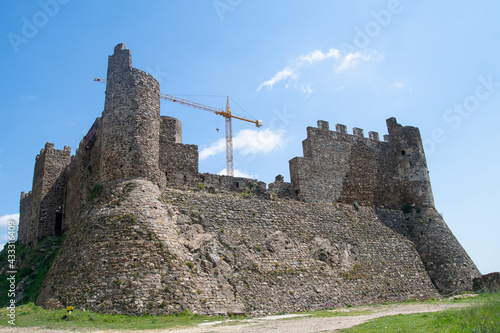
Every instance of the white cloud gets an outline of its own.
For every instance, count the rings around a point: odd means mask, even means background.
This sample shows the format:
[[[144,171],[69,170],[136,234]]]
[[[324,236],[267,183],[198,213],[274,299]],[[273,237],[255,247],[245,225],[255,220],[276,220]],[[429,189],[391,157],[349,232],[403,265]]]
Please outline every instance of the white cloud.
[[[284,142],[283,136],[285,131],[283,130],[276,131],[268,128],[264,130],[245,129],[239,132],[233,142],[234,148],[240,150],[241,154],[245,155],[252,154],[267,153],[274,150],[283,148]]]
[[[337,71],[342,71],[347,69],[353,66],[358,63],[360,58],[361,58],[361,54],[360,52],[356,52],[354,53],[350,53],[345,56],[342,60],[340,64],[335,67],[336,72]]]
[[[340,86],[336,88],[336,91],[340,91],[346,88],[344,87],[346,86]]]
[[[270,91],[274,85],[276,83],[289,78],[293,79],[297,79],[297,75],[294,68],[288,68],[288,67],[284,69],[275,74],[272,78],[260,84],[257,90],[258,91],[260,91],[263,87],[267,86]]]
[[[315,62],[322,61],[326,59],[331,58],[339,59],[341,56],[339,49],[335,49],[331,48],[327,53],[324,53],[320,50],[316,50],[302,56],[299,56],[296,61],[297,65],[299,66],[303,63],[307,63],[311,64]]]
[[[257,92],[267,86],[270,91],[275,84],[285,80],[297,80],[300,75],[300,69],[318,62],[321,62],[327,59],[333,58],[336,63],[334,67],[336,73],[346,70],[361,62],[374,61],[382,61],[385,56],[374,51],[370,53],[361,51],[344,54],[342,54],[340,50],[333,48],[325,53],[320,50],[315,50],[304,55],[299,56],[289,63],[291,64],[279,71],[270,79],[261,83],[257,89]],[[309,89],[303,89],[308,86],[301,83],[300,87],[306,94],[307,98],[310,94]],[[288,81],[285,85],[286,89],[290,86]]]
[[[16,228],[16,234],[17,232],[17,227],[19,223],[19,214],[12,214],[8,215],[5,215],[0,217],[0,250],[3,249],[4,245],[8,242],[9,238],[8,230],[9,222],[11,221],[15,222]]]
[[[259,178],[258,177],[257,175],[248,174],[238,169],[234,169],[234,176],[237,177],[255,179]],[[220,175],[227,175],[227,169],[225,168],[218,173]]]
[[[12,214],[8,215],[5,215],[0,217],[0,228],[7,227],[8,227],[10,221],[14,221],[16,225],[17,226],[19,222],[19,214]]]
[[[274,150],[283,148],[284,142],[283,136],[284,134],[284,130],[277,131],[267,128],[264,130],[247,129],[240,131],[237,135],[233,137],[233,149],[238,151],[243,155],[267,153]],[[200,152],[200,160],[203,160],[211,156],[224,152],[226,148],[225,139],[219,139],[211,145]]]
[[[203,149],[199,154],[199,158],[200,160],[204,160],[209,157],[225,151],[226,147],[225,139],[219,139],[208,147]]]
[[[354,66],[360,62],[366,62],[371,61],[375,62],[382,61],[385,57],[385,55],[374,52],[367,54],[363,54],[360,52],[354,52],[346,55],[342,60],[339,65],[335,66],[335,71],[338,72],[349,69]]]

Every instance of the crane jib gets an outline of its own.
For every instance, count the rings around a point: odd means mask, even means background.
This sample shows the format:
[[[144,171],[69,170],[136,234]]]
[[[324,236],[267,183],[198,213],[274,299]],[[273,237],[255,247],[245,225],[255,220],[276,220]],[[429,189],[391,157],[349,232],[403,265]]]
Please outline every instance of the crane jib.
[[[229,97],[227,97],[226,108],[225,110],[221,109],[218,109],[199,103],[180,98],[175,97],[171,95],[160,93],[160,98],[166,100],[176,103],[196,108],[214,113],[221,116],[225,117],[226,121],[226,171],[229,176],[234,176],[233,157],[232,129],[232,118],[234,118],[245,121],[253,123],[258,127],[262,127],[262,120],[251,120],[236,116],[231,114],[231,110],[229,104]],[[94,81],[106,83],[106,79],[95,78]],[[87,135],[90,137],[93,135]]]

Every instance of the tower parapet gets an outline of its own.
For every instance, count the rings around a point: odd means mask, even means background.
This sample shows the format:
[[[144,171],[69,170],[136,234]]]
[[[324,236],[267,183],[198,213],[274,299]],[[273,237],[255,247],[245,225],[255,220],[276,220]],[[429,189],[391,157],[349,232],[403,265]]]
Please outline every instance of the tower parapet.
[[[342,202],[351,203],[356,202],[362,205],[400,209],[404,204],[422,207],[433,207],[434,205],[422,143],[418,129],[399,125],[394,117],[387,120],[389,135],[384,137],[385,141],[380,141],[378,132],[369,131],[369,138],[365,138],[363,129],[353,127],[353,135],[347,134],[346,125],[336,124],[336,131],[330,131],[328,121],[318,121],[318,128],[307,127],[307,137],[303,142],[304,157],[298,157],[290,160],[290,170],[293,189],[300,199],[305,201]]]

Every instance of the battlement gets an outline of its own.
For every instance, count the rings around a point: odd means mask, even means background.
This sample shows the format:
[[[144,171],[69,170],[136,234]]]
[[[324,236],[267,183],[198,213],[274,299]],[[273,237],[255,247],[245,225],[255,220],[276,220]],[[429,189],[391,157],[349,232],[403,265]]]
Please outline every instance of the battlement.
[[[382,207],[400,207],[404,204],[416,205],[424,207],[434,207],[423,149],[418,129],[399,125],[394,117],[387,120],[389,134],[384,136],[384,141],[380,141],[378,132],[370,131],[367,139],[362,128],[354,127],[351,135],[347,133],[347,127],[342,124],[335,125],[336,131],[330,131],[328,121],[319,120],[316,127],[307,127],[307,137],[303,142],[304,157],[296,157],[290,161],[290,171],[293,189],[301,200],[310,201],[336,201]]]
[[[338,139],[345,140],[351,140],[351,141],[363,139],[367,140],[367,143],[372,140],[374,144],[380,141],[378,132],[370,131],[367,139],[364,135],[364,130],[360,128],[354,127],[352,130],[352,134],[348,134],[347,126],[340,124],[335,124],[335,131],[331,131],[329,126],[329,122],[322,120],[318,120],[317,127],[308,127],[307,129],[308,137],[316,136],[321,135],[326,136],[330,136],[332,140]]]

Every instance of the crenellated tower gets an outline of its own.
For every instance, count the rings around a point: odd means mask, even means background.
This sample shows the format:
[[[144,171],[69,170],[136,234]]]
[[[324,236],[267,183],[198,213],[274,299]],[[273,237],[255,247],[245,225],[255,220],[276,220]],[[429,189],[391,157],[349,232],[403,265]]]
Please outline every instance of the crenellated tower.
[[[34,245],[40,239],[47,236],[62,234],[64,197],[66,182],[66,173],[71,157],[71,147],[65,145],[63,150],[54,149],[54,143],[46,143],[45,147],[36,158],[33,180],[32,191],[27,194],[21,192],[19,234],[19,242],[26,243],[32,242]]]
[[[353,134],[348,134],[346,125],[336,124],[336,131],[330,131],[328,122],[319,120],[317,128],[307,127],[307,137],[303,142],[304,157],[296,157],[290,161],[290,170],[292,186],[299,199],[309,201],[356,203],[366,206],[399,209],[404,205],[423,208],[435,207],[423,148],[418,128],[398,124],[395,118],[389,118],[387,122],[389,134],[384,136],[384,141],[380,141],[378,132],[369,132],[369,137],[365,138],[363,129],[353,127]]]

